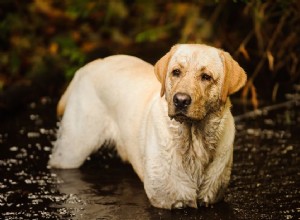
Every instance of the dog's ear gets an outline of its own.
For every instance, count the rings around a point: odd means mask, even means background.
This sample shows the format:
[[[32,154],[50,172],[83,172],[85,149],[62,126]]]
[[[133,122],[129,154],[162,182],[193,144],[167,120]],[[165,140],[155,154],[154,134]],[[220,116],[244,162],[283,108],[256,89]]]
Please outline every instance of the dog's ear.
[[[154,71],[157,78],[160,81],[161,85],[161,94],[160,92],[161,97],[164,95],[165,91],[165,82],[168,66],[170,59],[174,53],[176,49],[176,46],[173,46],[170,51],[166,54],[159,60],[156,63],[154,67]]]
[[[223,63],[224,71],[224,80],[222,89],[221,94],[221,100],[224,104],[225,103],[228,96],[236,92],[242,87],[246,84],[247,76],[245,72],[241,66],[232,58],[230,54],[224,51],[220,51],[220,55]]]

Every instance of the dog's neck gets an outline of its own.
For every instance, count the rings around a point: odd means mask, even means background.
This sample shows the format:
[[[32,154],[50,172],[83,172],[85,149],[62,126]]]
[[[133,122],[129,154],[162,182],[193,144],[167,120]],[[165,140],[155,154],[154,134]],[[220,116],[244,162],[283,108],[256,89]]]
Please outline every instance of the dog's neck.
[[[230,113],[230,102],[229,100],[217,111],[211,112],[207,115],[200,121],[194,122],[188,122],[180,123],[175,121],[171,121],[171,131],[174,135],[174,139],[176,150],[177,157],[181,158],[182,164],[185,168],[185,169],[189,169],[191,173],[198,173],[204,171],[207,166],[211,161],[214,156],[215,150],[220,139],[220,136],[224,128],[224,124],[225,120]]]

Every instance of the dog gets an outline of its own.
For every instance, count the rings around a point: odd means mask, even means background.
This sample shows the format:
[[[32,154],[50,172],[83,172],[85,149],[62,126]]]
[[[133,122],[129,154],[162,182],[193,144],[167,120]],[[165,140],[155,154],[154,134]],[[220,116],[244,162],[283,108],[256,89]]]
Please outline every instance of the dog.
[[[63,115],[49,163],[50,168],[58,168],[67,169],[80,167],[88,156],[99,149],[105,141],[110,141],[116,149],[122,160],[129,162],[143,183],[145,191],[152,205],[159,208],[172,209],[190,207],[196,208],[200,206],[214,204],[222,199],[230,179],[233,156],[233,145],[235,133],[234,120],[230,110],[231,104],[228,96],[236,92],[245,84],[247,77],[245,72],[233,58],[226,51],[202,44],[179,44],[172,47],[170,51],[159,60],[154,66],[138,58],[124,55],[116,55],[94,61],[78,70],[66,91],[59,101],[57,109],[58,115]]]

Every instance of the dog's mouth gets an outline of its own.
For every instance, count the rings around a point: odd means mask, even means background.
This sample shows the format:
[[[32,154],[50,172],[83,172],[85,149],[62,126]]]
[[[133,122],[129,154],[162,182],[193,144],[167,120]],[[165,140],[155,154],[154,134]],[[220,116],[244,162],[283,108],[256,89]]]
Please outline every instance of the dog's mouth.
[[[177,113],[177,114],[170,116],[170,118],[175,120],[181,123],[188,122],[190,123],[194,121],[194,120],[186,115],[187,114],[181,113]]]

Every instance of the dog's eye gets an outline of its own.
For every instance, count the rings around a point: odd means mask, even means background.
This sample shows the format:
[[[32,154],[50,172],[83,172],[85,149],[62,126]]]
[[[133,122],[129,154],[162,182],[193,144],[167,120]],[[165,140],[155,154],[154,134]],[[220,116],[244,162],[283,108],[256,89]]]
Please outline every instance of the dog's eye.
[[[204,81],[211,81],[212,79],[213,78],[209,75],[205,73],[204,72],[201,76],[201,80]]]
[[[178,76],[177,77],[181,74],[181,71],[178,69],[174,69],[172,72],[173,77],[174,76]]]

